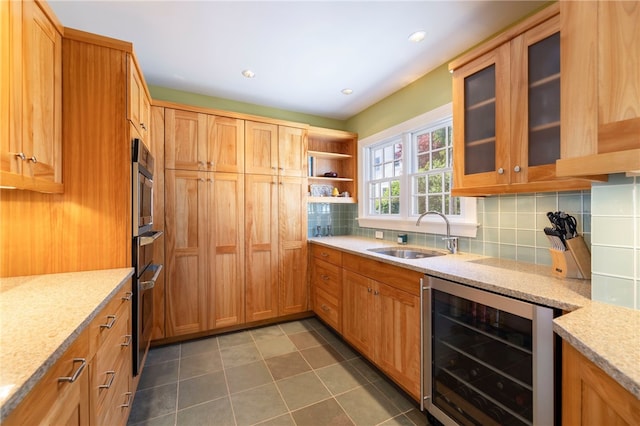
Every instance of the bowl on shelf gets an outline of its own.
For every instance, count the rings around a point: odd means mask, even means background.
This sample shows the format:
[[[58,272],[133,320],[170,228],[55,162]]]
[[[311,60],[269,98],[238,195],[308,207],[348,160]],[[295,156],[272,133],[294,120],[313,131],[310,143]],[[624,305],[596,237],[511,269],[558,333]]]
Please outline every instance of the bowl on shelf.
[[[337,172],[326,172],[325,174],[324,172],[324,177],[329,177],[334,178],[338,177],[338,176]]]

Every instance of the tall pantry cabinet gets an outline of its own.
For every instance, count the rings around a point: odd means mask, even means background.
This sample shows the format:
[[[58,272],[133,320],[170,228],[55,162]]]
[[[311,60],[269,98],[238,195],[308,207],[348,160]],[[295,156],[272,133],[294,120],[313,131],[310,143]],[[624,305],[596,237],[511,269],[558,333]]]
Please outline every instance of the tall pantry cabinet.
[[[214,123],[219,118],[201,113],[169,109],[165,109],[165,244],[167,272],[165,286],[165,309],[166,337],[180,336],[244,323],[244,182],[242,174],[216,172],[218,145],[238,147],[243,145],[243,125],[242,121],[221,131]]]

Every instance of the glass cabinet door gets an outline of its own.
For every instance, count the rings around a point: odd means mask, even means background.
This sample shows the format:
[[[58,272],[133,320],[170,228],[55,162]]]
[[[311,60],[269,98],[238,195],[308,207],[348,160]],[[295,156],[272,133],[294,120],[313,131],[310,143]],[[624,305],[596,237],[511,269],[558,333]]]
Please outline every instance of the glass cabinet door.
[[[454,176],[454,186],[465,187],[485,186],[508,183],[508,173],[504,173],[508,165],[509,99],[509,45],[505,44],[487,53],[473,61],[454,71],[453,80],[454,111],[454,162],[463,164],[456,166],[456,176]]]

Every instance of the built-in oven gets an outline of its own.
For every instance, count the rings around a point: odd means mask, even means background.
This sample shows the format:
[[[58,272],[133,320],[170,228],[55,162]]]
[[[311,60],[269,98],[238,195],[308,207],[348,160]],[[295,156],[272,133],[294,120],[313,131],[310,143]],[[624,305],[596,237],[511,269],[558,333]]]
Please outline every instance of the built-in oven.
[[[557,372],[554,335],[552,329],[553,317],[559,313],[552,309],[499,295],[427,275],[422,287],[423,339],[422,394],[421,406],[444,425],[548,425],[559,424],[558,406],[554,405]]]
[[[141,140],[134,139],[132,148],[132,220],[133,224],[132,263],[135,270],[133,288],[133,341],[134,347],[132,359],[134,376],[140,373],[141,366],[150,345],[153,322],[153,289],[163,266],[155,263],[153,258],[154,244],[163,233],[159,231],[153,231],[153,175],[154,159],[150,152]]]

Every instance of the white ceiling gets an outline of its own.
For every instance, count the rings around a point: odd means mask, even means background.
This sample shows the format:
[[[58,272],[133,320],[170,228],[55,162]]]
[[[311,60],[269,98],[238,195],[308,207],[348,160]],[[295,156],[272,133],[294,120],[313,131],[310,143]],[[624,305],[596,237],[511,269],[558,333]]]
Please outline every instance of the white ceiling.
[[[545,3],[540,1],[185,1],[138,1],[48,0],[51,6],[64,26],[70,27],[132,42],[148,84],[304,113],[339,119],[349,118],[413,81]],[[408,42],[408,35],[417,30],[427,31],[425,40],[417,44]],[[247,79],[240,74],[245,68],[256,72],[255,78]],[[347,96],[340,93],[343,88],[353,88],[353,94]]]

